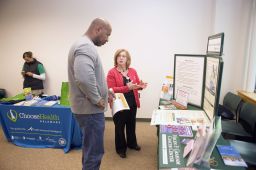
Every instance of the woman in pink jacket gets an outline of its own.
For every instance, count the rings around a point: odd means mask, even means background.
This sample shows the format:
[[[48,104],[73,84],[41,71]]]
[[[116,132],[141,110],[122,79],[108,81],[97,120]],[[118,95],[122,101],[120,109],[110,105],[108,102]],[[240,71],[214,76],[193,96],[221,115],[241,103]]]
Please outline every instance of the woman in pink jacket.
[[[130,55],[128,51],[124,49],[120,49],[115,52],[114,58],[114,68],[108,71],[107,80],[108,88],[113,90],[114,93],[123,93],[125,97],[130,108],[130,110],[126,110],[118,112],[113,116],[115,127],[115,146],[117,154],[122,158],[126,158],[126,153],[127,147],[136,151],[140,151],[141,147],[138,145],[135,132],[136,126],[136,114],[137,110],[140,106],[139,95],[138,90],[142,90],[142,89],[146,88],[147,84],[142,82],[139,78],[135,69],[130,68],[131,59]],[[124,130],[126,127],[126,138]],[[110,105],[111,107],[111,102]]]

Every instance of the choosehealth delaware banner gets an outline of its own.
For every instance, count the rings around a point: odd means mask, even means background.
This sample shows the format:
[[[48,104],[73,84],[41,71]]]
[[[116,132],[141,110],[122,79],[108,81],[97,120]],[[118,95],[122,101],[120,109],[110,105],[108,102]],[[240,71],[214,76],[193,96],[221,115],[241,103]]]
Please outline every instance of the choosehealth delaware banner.
[[[74,118],[70,108],[58,107],[38,107],[20,106],[0,105],[0,114],[1,124],[7,140],[19,146],[25,147],[40,148],[63,148],[64,152],[68,152],[71,146],[80,147],[82,142],[81,136],[81,132],[79,126]]]

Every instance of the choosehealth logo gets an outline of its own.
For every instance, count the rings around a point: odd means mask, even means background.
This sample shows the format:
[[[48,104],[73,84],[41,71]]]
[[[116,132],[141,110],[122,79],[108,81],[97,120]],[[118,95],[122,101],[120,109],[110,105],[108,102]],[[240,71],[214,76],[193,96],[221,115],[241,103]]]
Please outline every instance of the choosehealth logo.
[[[10,109],[7,113],[7,117],[13,122],[15,123],[18,119],[26,119],[47,121],[60,121],[60,119],[58,115],[54,114],[34,114],[18,113],[17,111]]]
[[[16,122],[18,117],[18,113],[14,110],[9,109],[11,110],[8,112],[7,111],[7,116],[12,122]]]
[[[66,140],[63,138],[59,138],[58,143],[60,144],[58,145],[65,146],[66,144]]]

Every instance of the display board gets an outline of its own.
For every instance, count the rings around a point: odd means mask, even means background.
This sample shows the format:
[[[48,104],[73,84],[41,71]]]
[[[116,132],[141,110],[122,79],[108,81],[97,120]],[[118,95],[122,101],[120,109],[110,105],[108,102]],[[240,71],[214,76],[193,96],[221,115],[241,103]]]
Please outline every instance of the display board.
[[[199,55],[179,54],[175,54],[174,59],[174,98],[176,98],[179,90],[185,91],[189,94],[188,97],[188,103],[195,106],[202,107],[204,90],[203,89],[205,73],[205,55]]]
[[[221,86],[221,82],[223,67],[223,62],[221,57],[217,56],[207,56],[206,66],[206,70],[204,94],[203,109],[206,113],[210,119],[213,119],[216,114],[217,114],[217,110],[219,101],[220,91]]]

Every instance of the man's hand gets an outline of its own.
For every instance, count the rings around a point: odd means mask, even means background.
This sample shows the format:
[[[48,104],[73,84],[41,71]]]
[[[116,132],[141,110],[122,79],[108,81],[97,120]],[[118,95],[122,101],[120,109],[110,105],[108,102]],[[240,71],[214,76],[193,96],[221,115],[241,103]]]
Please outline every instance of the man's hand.
[[[111,103],[112,103],[115,98],[115,94],[112,88],[111,87],[108,91],[108,102]]]
[[[102,97],[96,105],[101,109],[104,110],[105,108],[105,101]]]

